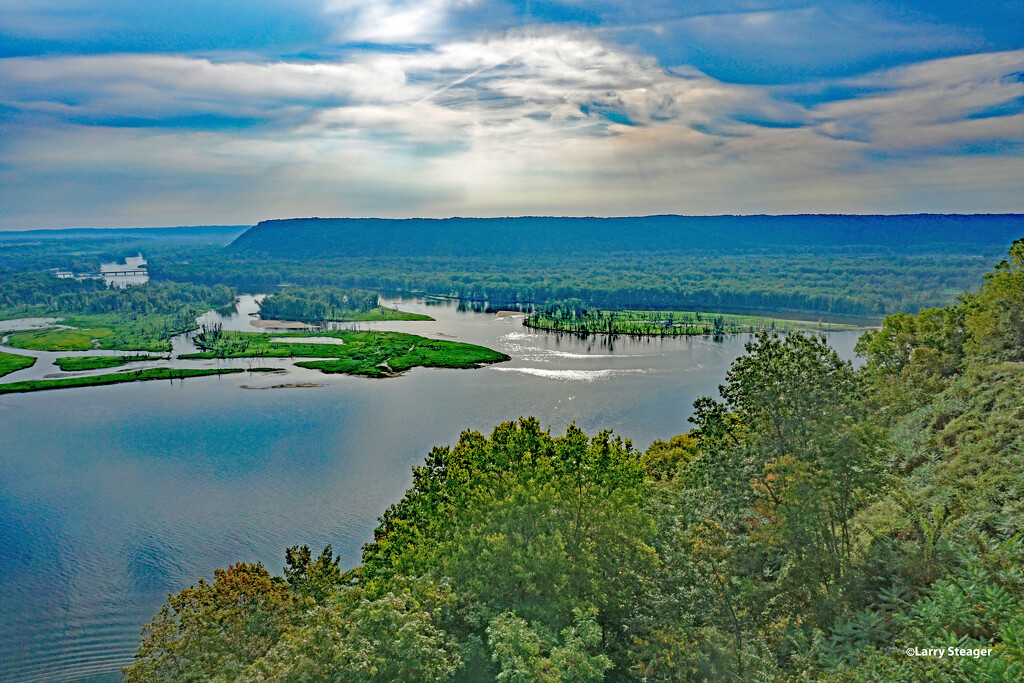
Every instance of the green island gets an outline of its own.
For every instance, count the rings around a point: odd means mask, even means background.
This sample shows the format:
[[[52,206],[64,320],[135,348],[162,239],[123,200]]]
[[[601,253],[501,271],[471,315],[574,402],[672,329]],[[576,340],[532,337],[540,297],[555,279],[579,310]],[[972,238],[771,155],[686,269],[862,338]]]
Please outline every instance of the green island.
[[[198,369],[156,368],[143,370],[97,375],[41,380],[30,380],[0,384],[0,394],[30,392],[54,389],[107,385],[140,381],[185,379],[202,376],[230,374],[246,371],[240,368]]]
[[[319,359],[296,363],[301,367],[316,369],[326,373],[340,373],[379,378],[396,376],[414,367],[431,367],[467,369],[509,360],[507,355],[480,346],[443,340],[436,340],[405,333],[369,331],[335,331],[270,335],[250,332],[223,332],[215,330],[202,332],[193,339],[204,351],[181,355],[183,359],[208,358],[277,357],[306,357]],[[336,338],[339,343],[302,342],[304,338]]]
[[[162,360],[163,356],[139,355],[124,355],[120,356],[74,356],[57,358],[54,362],[61,370],[66,372],[95,370],[121,366],[133,362]]]
[[[864,327],[838,323],[797,321],[771,317],[698,311],[602,310],[589,306],[578,298],[546,305],[525,317],[524,325],[531,328],[584,335],[597,334],[647,336],[680,336],[752,333],[762,330],[785,332],[793,332],[865,329]]]
[[[30,367],[37,361],[34,357],[8,353],[4,352],[0,352],[0,377],[2,377],[22,369]]]
[[[239,562],[173,595],[144,629],[135,660],[122,671],[128,683],[165,680],[296,681],[610,682],[765,681],[874,683],[884,681],[1019,681],[1024,673],[1024,319],[1024,238],[978,289],[948,306],[892,315],[859,338],[860,368],[838,356],[819,334],[756,332],[724,378],[718,396],[696,399],[689,431],[652,444],[644,453],[608,431],[588,435],[574,425],[555,435],[534,417],[503,423],[488,434],[466,430],[454,444],[433,447],[416,468],[405,496],[385,510],[358,567],[343,573],[330,545],[318,553],[304,545],[285,549],[283,576],[274,576],[260,563]]]
[[[317,287],[290,287],[264,298],[259,304],[261,317],[266,320],[290,320],[316,324],[328,322],[396,321],[425,321],[434,320],[430,316],[405,312],[379,305],[379,297],[376,292],[321,286]]]

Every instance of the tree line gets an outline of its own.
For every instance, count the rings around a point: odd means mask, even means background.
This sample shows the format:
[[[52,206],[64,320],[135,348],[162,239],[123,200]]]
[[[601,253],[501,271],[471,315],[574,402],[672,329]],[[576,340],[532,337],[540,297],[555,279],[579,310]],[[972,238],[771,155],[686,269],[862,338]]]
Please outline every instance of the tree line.
[[[960,292],[978,287],[986,269],[998,262],[998,254],[922,254],[896,255],[884,252],[732,255],[662,252],[657,255],[630,253],[568,255],[562,258],[509,256],[501,259],[435,257],[272,259],[214,251],[194,254],[188,263],[168,262],[155,253],[149,262],[153,278],[208,284],[225,284],[248,291],[266,291],[283,284],[304,287],[328,286],[400,294],[440,296],[502,308],[535,305],[576,298],[601,309],[698,310],[764,314],[798,312],[861,320],[902,311],[910,312],[951,302]]]

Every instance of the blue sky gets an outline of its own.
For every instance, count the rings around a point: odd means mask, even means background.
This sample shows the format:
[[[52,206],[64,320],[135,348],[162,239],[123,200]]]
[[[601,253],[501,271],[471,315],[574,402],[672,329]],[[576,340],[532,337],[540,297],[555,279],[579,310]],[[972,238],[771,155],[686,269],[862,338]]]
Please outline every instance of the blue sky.
[[[212,1],[0,0],[0,229],[251,223],[267,218],[307,216],[590,215],[848,212],[1024,212],[1024,2],[1012,0],[975,4],[946,2],[869,3],[750,0],[691,2],[604,0],[330,0]]]

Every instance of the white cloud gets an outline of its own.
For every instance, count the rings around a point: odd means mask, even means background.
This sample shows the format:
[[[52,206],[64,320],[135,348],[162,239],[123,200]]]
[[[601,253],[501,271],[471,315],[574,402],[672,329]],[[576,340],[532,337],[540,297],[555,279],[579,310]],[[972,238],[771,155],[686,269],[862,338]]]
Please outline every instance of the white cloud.
[[[1024,141],[1024,126],[1022,114],[971,118],[1024,97],[1024,50],[934,60],[844,81],[840,85],[869,89],[873,94],[826,104],[816,108],[815,115],[821,130],[828,135],[859,140],[882,149],[900,150],[988,140]]]
[[[823,85],[870,93],[807,108],[786,100],[786,91],[723,83],[693,70],[665,71],[655,60],[609,46],[583,33],[531,32],[408,52],[363,52],[337,63],[215,61],[178,56],[134,55],[0,60],[0,102],[12,112],[0,133],[0,198],[5,226],[29,220],[56,222],[55,216],[115,216],[124,223],[241,222],[292,215],[437,215],[685,213],[917,210],[1024,210],[1024,162],[1009,149],[1024,140],[1020,113],[971,118],[1024,96],[1024,51],[938,60]],[[185,113],[256,119],[261,125],[201,131],[160,127]],[[954,147],[983,140],[995,146],[989,158],[961,155]],[[121,117],[136,127],[113,127]]]
[[[336,39],[343,41],[385,43],[399,43],[422,42],[435,37],[452,11],[476,4],[479,0],[327,0],[324,6],[324,13],[338,24]]]

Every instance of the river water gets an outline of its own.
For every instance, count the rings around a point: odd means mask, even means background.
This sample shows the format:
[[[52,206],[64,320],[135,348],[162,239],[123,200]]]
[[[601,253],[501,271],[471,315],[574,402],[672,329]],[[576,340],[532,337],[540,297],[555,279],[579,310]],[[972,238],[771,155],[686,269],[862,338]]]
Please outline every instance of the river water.
[[[532,414],[559,434],[572,421],[589,433],[611,428],[640,447],[685,431],[694,399],[713,394],[748,337],[652,339],[579,338],[523,329],[520,318],[457,311],[453,304],[402,300],[400,309],[432,315],[436,322],[362,323],[361,329],[391,329],[486,345],[512,356],[512,361],[475,370],[415,369],[402,377],[380,380],[321,374],[278,359],[251,361],[195,361],[182,368],[221,364],[286,368],[283,374],[252,373],[0,396],[0,681],[114,681],[135,650],[140,630],[168,596],[231,563],[261,561],[273,572],[280,572],[285,547],[305,543],[317,550],[330,542],[346,567],[358,565],[361,545],[370,540],[379,515],[402,495],[411,480],[411,470],[434,445],[454,443],[464,428],[488,432],[500,422]],[[235,315],[204,317],[229,329],[252,329],[253,298],[244,296]],[[857,332],[829,333],[829,341],[843,357],[852,358]],[[54,371],[45,353],[34,367],[3,379],[13,381]],[[175,340],[175,352],[188,351],[189,341]]]

